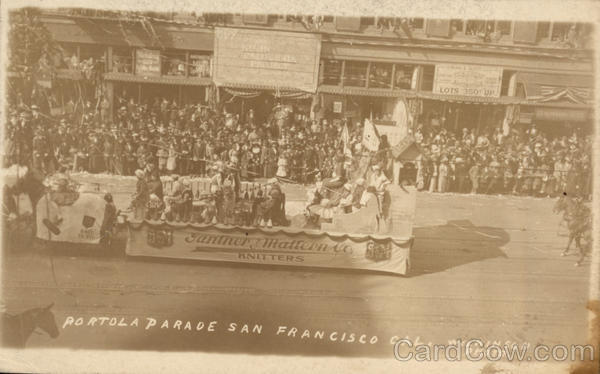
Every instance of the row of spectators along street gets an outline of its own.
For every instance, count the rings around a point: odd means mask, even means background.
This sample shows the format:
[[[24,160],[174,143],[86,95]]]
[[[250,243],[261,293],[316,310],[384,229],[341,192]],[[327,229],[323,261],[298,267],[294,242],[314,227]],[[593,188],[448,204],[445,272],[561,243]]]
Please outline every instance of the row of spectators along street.
[[[334,125],[331,119],[311,120],[305,115],[274,108],[267,118],[259,121],[251,108],[242,116],[216,112],[202,105],[182,105],[158,98],[141,106],[132,99],[120,98],[121,104],[111,122],[106,105],[94,106],[88,101],[80,115],[52,117],[40,112],[37,106],[11,106],[7,130],[8,144],[5,150],[5,163],[30,164],[49,175],[58,169],[134,176],[135,169],[144,169],[147,163],[154,163],[161,175],[205,176],[218,162],[238,169],[242,180],[278,177],[282,180],[305,184],[332,176],[336,163],[343,157],[342,126]],[[456,132],[435,126],[418,124],[413,136],[423,155],[419,160],[401,160],[400,181],[416,184],[418,189],[433,192],[445,192],[555,196],[567,191],[587,197],[591,195],[591,136],[583,136],[575,132],[567,136],[551,136],[534,125],[504,133],[501,127],[477,131],[471,126]],[[348,145],[355,162],[345,162],[346,174],[367,151],[361,144],[363,125],[359,123],[347,123],[350,141]],[[380,164],[388,178],[392,179],[393,157],[388,143],[382,138],[380,149],[371,162]]]

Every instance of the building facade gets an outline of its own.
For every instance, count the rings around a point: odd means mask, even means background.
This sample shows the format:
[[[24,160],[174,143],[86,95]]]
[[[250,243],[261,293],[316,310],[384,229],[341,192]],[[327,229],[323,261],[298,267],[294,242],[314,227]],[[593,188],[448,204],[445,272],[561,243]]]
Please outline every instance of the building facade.
[[[180,103],[223,104],[228,111],[244,114],[249,109],[277,103],[294,105],[298,112],[314,118],[327,117],[353,124],[368,118],[377,123],[395,126],[402,136],[422,125],[442,126],[449,129],[522,126],[537,125],[559,133],[576,127],[591,132],[593,99],[593,54],[590,37],[592,25],[543,22],[522,22],[502,20],[484,20],[352,17],[219,14],[138,14],[133,16],[92,11],[70,10],[44,13],[43,22],[64,50],[65,59],[57,77],[64,87],[63,97],[54,99],[60,108],[82,90],[95,98],[106,98],[112,110],[123,104],[125,96],[143,102],[159,98]],[[71,68],[92,59],[93,73]],[[85,81],[101,82],[87,87]],[[100,86],[99,92],[86,92]]]

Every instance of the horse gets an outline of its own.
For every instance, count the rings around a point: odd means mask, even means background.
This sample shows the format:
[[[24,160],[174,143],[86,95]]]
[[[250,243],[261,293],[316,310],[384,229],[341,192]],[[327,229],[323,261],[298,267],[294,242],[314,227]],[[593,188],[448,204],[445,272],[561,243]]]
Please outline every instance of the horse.
[[[48,334],[51,338],[55,339],[59,336],[59,332],[55,317],[51,309],[55,303],[42,308],[33,308],[16,315],[11,315],[7,313],[2,313],[2,345],[6,347],[25,348],[27,341],[34,331],[39,328]]]
[[[35,208],[40,199],[44,196],[47,191],[46,187],[43,183],[44,177],[41,173],[33,169],[28,169],[26,173],[16,181],[15,187],[12,187],[12,194],[16,196],[22,193],[26,194],[29,198],[34,216],[35,214]]]
[[[579,258],[575,265],[579,267],[591,247],[591,213],[588,207],[574,199],[563,195],[558,199],[553,208],[553,212],[557,214],[563,213],[562,218],[566,225],[569,232],[569,236],[567,246],[560,256],[566,256],[570,249],[571,244],[575,242],[576,248],[579,249]],[[581,243],[582,239],[585,240],[585,245]]]

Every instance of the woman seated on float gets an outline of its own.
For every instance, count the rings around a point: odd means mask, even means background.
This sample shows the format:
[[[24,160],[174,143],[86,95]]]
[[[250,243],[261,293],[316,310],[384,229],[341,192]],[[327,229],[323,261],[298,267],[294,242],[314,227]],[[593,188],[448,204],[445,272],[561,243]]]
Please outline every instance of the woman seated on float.
[[[343,188],[340,192],[333,191],[334,194],[331,199],[323,198],[325,194],[324,189],[327,189],[321,182],[317,182],[316,188],[309,192],[309,202],[307,206],[308,216],[315,220],[320,220],[330,221],[334,215],[351,213],[356,211],[365,206],[368,199],[365,195],[373,195],[364,190],[364,179],[361,178],[356,181],[354,186],[350,183],[344,184]]]

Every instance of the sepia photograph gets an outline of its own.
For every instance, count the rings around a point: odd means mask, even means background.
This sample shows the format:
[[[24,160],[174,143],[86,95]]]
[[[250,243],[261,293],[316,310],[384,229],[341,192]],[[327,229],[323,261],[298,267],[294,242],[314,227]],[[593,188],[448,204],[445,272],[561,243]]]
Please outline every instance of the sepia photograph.
[[[597,160],[597,27],[599,7],[591,2],[548,2],[547,17],[539,2],[503,2],[506,12],[488,2],[459,2],[470,11],[437,1],[423,7],[373,2],[344,7],[276,6],[270,8],[207,4],[116,4],[6,1],[2,3],[1,120],[2,189],[0,370],[4,372],[116,373],[175,372],[307,372],[599,373],[600,253],[595,242],[594,165]],[[523,18],[523,8],[538,15]]]

